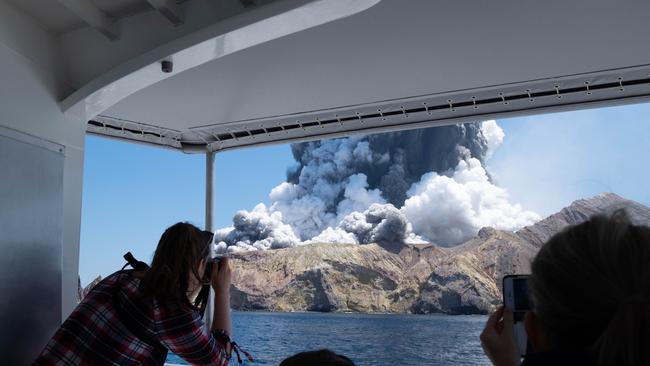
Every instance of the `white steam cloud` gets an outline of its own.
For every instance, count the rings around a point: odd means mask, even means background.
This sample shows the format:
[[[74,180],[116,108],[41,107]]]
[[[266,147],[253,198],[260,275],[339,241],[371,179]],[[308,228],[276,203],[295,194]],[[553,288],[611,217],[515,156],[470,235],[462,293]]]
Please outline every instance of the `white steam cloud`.
[[[429,130],[407,131],[390,134],[343,138],[293,145],[294,156],[298,162],[297,168],[289,172],[289,179],[273,189],[269,196],[272,205],[259,204],[251,211],[239,211],[233,219],[233,226],[218,230],[215,234],[218,251],[266,250],[319,242],[364,244],[377,243],[388,248],[395,248],[405,242],[428,242],[443,246],[457,245],[471,238],[485,225],[505,230],[514,230],[540,220],[538,215],[509,202],[507,192],[492,183],[482,163],[503,141],[504,133],[495,121],[486,121],[481,124],[438,127]],[[387,143],[397,145],[387,147]]]
[[[497,124],[495,120],[489,120],[481,123],[481,132],[487,142],[487,146],[486,159],[491,158],[494,152],[503,142],[505,134],[501,127]]]
[[[424,175],[419,183],[414,184],[408,192],[410,197],[406,201],[402,211],[412,225],[414,231],[423,237],[441,246],[448,246],[463,242],[473,237],[483,227],[488,226],[503,230],[513,230],[532,224],[541,218],[533,212],[523,210],[520,205],[509,204],[507,192],[489,181],[488,175],[478,159],[468,158],[459,162],[451,176],[439,175],[433,172]]]

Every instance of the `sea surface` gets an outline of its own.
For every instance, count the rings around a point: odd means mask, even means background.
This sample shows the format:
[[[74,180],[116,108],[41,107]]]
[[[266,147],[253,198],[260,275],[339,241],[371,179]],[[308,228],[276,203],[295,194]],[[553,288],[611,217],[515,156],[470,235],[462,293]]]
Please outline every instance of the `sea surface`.
[[[256,358],[253,364],[244,361],[244,365],[277,365],[286,357],[301,351],[327,348],[349,357],[358,365],[490,365],[489,361],[484,355],[479,342],[479,335],[488,317],[482,316],[362,314],[233,312],[233,324],[234,340],[246,350],[252,353]],[[171,353],[166,362],[174,364],[186,364],[183,360]],[[230,365],[238,365],[234,355]]]

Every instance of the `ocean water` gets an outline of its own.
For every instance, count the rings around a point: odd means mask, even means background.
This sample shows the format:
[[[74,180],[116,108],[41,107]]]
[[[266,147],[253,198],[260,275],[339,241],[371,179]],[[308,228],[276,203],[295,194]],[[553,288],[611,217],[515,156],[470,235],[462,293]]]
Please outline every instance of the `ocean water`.
[[[277,365],[286,357],[301,351],[327,348],[349,357],[358,365],[490,365],[489,361],[484,355],[479,342],[479,335],[488,317],[482,316],[361,314],[233,312],[234,340],[246,350],[252,353],[256,360],[251,364],[244,360],[244,365]],[[181,359],[170,353],[167,363],[187,364]],[[230,365],[237,365],[234,355]]]

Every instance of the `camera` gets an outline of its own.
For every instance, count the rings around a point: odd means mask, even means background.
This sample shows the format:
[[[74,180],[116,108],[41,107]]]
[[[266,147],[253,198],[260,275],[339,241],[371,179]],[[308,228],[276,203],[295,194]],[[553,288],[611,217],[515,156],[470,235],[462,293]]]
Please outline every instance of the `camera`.
[[[167,73],[171,73],[173,70],[173,62],[169,60],[163,60],[161,63],[161,68],[162,72]]]
[[[210,285],[211,283],[212,274],[213,272],[218,270],[220,265],[220,263],[223,257],[216,257],[214,258],[209,258],[206,263],[206,266],[203,278],[203,284],[206,285]]]

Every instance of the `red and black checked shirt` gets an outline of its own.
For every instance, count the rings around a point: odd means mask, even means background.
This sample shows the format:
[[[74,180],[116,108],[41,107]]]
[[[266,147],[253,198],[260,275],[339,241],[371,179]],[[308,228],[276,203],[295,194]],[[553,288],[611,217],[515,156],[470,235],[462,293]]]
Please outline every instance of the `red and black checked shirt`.
[[[214,336],[205,330],[199,313],[188,304],[166,304],[153,300],[146,301],[138,288],[140,280],[127,272],[113,274],[94,287],[57,331],[33,365],[163,365],[169,349],[191,364],[226,366],[228,362],[223,344],[215,340]],[[139,337],[134,334],[134,326],[138,327],[137,333]],[[119,315],[116,308],[121,307]]]

